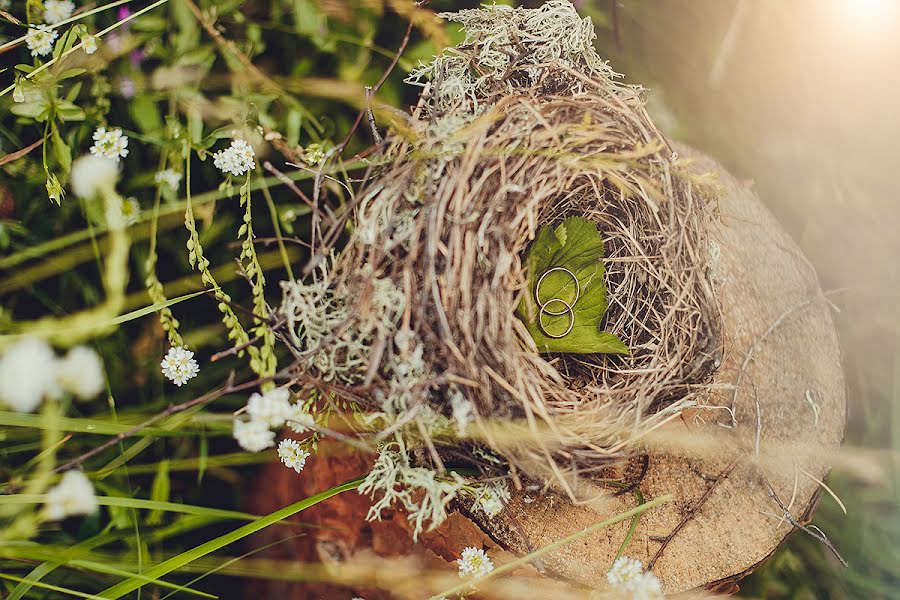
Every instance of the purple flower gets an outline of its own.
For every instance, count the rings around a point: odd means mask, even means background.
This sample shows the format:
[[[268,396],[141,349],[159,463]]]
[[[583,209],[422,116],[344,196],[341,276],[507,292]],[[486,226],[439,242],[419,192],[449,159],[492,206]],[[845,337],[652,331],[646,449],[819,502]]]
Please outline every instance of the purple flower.
[[[130,60],[131,64],[135,67],[139,67],[141,63],[146,57],[145,51],[141,48],[137,48],[131,52],[130,56]]]

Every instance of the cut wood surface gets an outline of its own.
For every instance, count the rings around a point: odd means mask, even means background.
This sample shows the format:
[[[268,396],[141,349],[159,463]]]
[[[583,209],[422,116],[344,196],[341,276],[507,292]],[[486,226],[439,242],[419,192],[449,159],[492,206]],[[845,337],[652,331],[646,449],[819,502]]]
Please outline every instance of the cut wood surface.
[[[734,590],[732,583],[764,561],[796,526],[809,516],[843,435],[846,405],[839,347],[828,302],[808,261],[751,189],[708,158],[683,146],[677,148],[681,161],[690,161],[695,173],[715,173],[722,188],[717,218],[710,222],[715,283],[723,311],[724,355],[711,387],[710,403],[723,408],[690,410],[647,437],[646,471],[639,458],[616,474],[634,482],[646,500],[671,493],[676,500],[644,514],[624,554],[652,564],[667,593],[697,589]],[[327,529],[313,530],[295,542],[288,555],[301,560],[339,561],[367,551],[388,557],[413,553],[449,567],[465,545],[484,545],[499,564],[513,554],[524,554],[635,506],[635,493],[614,494],[615,489],[581,479],[576,490],[580,501],[576,504],[561,492],[524,489],[515,493],[504,512],[490,520],[482,515],[456,515],[415,546],[402,513],[385,523],[365,523],[368,501],[351,492],[309,510],[304,516]],[[277,464],[267,468],[252,507],[262,513],[364,472],[369,459],[357,456],[325,456],[313,457],[302,478]],[[545,556],[537,566],[547,575],[600,589],[630,524],[624,522],[563,547]],[[282,598],[317,598],[337,588],[278,584]],[[381,597],[372,589],[368,598]]]

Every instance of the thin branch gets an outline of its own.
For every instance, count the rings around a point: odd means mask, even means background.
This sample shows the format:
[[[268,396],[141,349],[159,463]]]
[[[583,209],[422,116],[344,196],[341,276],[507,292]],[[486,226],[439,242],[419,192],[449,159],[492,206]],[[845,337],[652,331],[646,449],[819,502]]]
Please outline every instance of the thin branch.
[[[122,432],[79,456],[57,466],[51,472],[58,473],[69,470],[78,466],[85,461],[118,444],[124,440],[135,435],[144,429],[175,414],[179,413],[194,407],[210,403],[224,395],[258,386],[262,380],[256,379],[237,385],[232,385],[233,373],[225,386],[189,401],[172,406],[126,431]]]
[[[659,548],[647,565],[647,571],[652,570],[656,563],[662,555],[668,545],[677,535],[684,526],[694,518],[697,513],[709,498],[720,483],[726,479],[739,461],[742,455],[738,454],[726,468],[713,482],[696,503],[688,509],[687,513],[669,534],[660,540],[661,544]]]

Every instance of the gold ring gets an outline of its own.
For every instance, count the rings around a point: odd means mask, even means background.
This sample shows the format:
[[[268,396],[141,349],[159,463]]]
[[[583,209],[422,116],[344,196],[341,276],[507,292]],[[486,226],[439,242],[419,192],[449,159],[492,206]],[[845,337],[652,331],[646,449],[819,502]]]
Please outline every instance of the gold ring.
[[[560,316],[572,310],[572,305],[576,304],[580,296],[580,284],[576,275],[571,271],[564,267],[554,267],[544,272],[539,279],[534,290],[534,296],[536,303],[540,306],[542,311],[551,316]],[[546,276],[555,271],[559,271],[567,273],[575,283],[576,291],[574,301],[573,299],[570,306],[568,302],[562,301],[568,308],[558,312],[549,311],[544,308],[554,300],[559,300],[555,298],[551,299],[546,302],[542,302],[540,298],[539,291]]]
[[[537,324],[542,333],[547,337],[554,339],[559,339],[568,335],[574,327],[575,319],[574,311],[571,305],[567,302],[558,298],[553,298],[541,305],[538,315]],[[542,317],[545,313],[551,316],[560,316],[566,313],[570,314],[570,321],[568,327],[564,333],[557,335],[549,333],[544,326]],[[560,313],[551,312],[546,310],[546,306],[553,302],[558,302],[563,304],[566,308]]]

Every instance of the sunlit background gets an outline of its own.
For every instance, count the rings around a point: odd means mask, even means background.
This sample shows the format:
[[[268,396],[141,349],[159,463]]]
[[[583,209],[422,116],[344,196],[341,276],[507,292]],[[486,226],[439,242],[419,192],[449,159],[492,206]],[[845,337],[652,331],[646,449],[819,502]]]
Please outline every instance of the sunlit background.
[[[900,598],[900,457],[900,265],[900,11],[897,0],[626,0],[618,3],[586,2],[582,7],[607,24],[600,32],[599,48],[615,67],[652,90],[651,112],[666,133],[714,156],[739,178],[750,181],[766,204],[798,242],[819,273],[823,289],[834,292],[848,390],[849,420],[845,443],[852,448],[892,449],[882,486],[867,486],[846,473],[835,474],[831,482],[850,511],[846,518],[830,499],[823,499],[814,522],[830,536],[852,566],[846,572],[812,540],[796,533],[783,551],[743,587],[745,594],[776,598]]]

